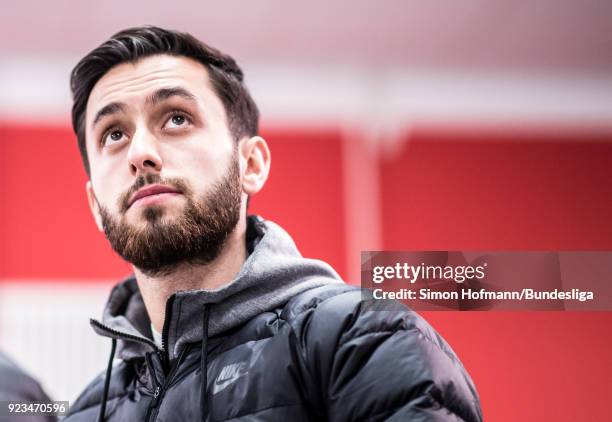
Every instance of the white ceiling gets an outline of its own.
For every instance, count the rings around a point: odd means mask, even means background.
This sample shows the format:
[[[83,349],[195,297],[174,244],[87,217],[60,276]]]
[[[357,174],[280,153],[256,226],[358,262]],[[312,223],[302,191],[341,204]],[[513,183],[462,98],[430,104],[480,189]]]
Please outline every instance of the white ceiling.
[[[0,54],[7,55],[81,56],[120,29],[134,25],[153,24],[184,30],[246,62],[347,63],[370,66],[379,64],[425,67],[449,67],[515,70],[553,70],[574,73],[605,73],[612,71],[612,0],[541,0],[537,1],[481,0],[388,0],[284,1],[280,0],[230,1],[178,0],[168,2],[111,0],[99,1],[56,0],[52,1],[1,1]]]
[[[361,126],[393,127],[415,121],[466,121],[575,122],[593,125],[609,124],[612,113],[612,0],[419,0],[376,0],[296,1],[264,0],[238,1],[176,0],[169,2],[103,0],[0,1],[0,119],[68,121],[71,102],[68,87],[68,74],[78,59],[119,30],[135,25],[152,24],[186,31],[236,57],[246,73],[246,80],[261,110],[265,122],[320,122],[357,121]]]

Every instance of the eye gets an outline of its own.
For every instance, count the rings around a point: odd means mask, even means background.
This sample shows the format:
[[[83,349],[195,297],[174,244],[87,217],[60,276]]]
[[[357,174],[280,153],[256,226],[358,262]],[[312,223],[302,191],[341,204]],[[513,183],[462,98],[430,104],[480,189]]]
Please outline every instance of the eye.
[[[125,137],[125,136],[124,132],[118,129],[114,128],[106,132],[104,136],[103,135],[102,144],[104,146],[108,146],[122,141]]]
[[[178,126],[182,125],[186,120],[184,116],[180,115],[176,115],[171,118],[172,123]]]
[[[166,121],[164,125],[164,129],[170,129],[183,128],[189,126],[191,120],[183,113],[178,111],[174,111]]]

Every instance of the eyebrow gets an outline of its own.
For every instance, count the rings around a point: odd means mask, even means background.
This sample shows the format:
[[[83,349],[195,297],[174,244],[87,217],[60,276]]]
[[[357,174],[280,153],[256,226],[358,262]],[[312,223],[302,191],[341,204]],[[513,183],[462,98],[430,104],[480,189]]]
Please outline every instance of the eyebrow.
[[[104,117],[121,112],[124,112],[126,107],[123,103],[114,102],[105,106],[96,113],[91,127],[95,127],[98,122]]]
[[[171,87],[169,88],[162,88],[156,91],[146,99],[146,104],[151,107],[155,106],[164,101],[170,98],[177,96],[192,102],[196,102],[196,96],[185,89],[180,87]],[[95,115],[92,125],[93,128],[104,117],[121,112],[125,112],[126,108],[126,104],[119,102],[112,102],[100,109]]]

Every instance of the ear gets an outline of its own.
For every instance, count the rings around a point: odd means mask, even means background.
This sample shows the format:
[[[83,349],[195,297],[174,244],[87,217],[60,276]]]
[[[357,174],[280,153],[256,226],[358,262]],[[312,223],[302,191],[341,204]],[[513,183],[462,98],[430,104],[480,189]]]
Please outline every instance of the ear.
[[[89,207],[92,214],[94,218],[99,231],[103,232],[102,220],[98,203],[90,180],[88,180],[86,184],[86,190]]]
[[[242,174],[242,187],[243,191],[250,196],[255,194],[262,189],[268,177],[271,161],[270,151],[265,140],[259,136],[255,136],[250,138],[244,138],[239,145]]]

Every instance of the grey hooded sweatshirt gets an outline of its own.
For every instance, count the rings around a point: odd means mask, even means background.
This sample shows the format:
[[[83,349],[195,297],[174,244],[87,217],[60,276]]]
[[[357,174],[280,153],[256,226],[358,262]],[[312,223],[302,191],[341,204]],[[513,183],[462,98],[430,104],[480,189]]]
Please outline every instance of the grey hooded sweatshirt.
[[[328,284],[343,283],[333,268],[323,261],[303,258],[289,235],[275,223],[264,220],[257,216],[250,216],[248,222],[247,245],[250,253],[235,279],[215,290],[179,291],[168,300],[163,340],[171,361],[178,356],[185,345],[201,341],[203,329],[201,319],[193,317],[202,314],[202,304],[209,304],[208,335],[213,336],[243,324],[255,316],[283,305],[291,298],[305,291]],[[157,349],[153,341],[149,318],[135,279],[131,276],[113,289],[103,314],[102,322],[91,320],[94,330],[100,335],[118,339],[117,353],[119,358],[126,360]]]

